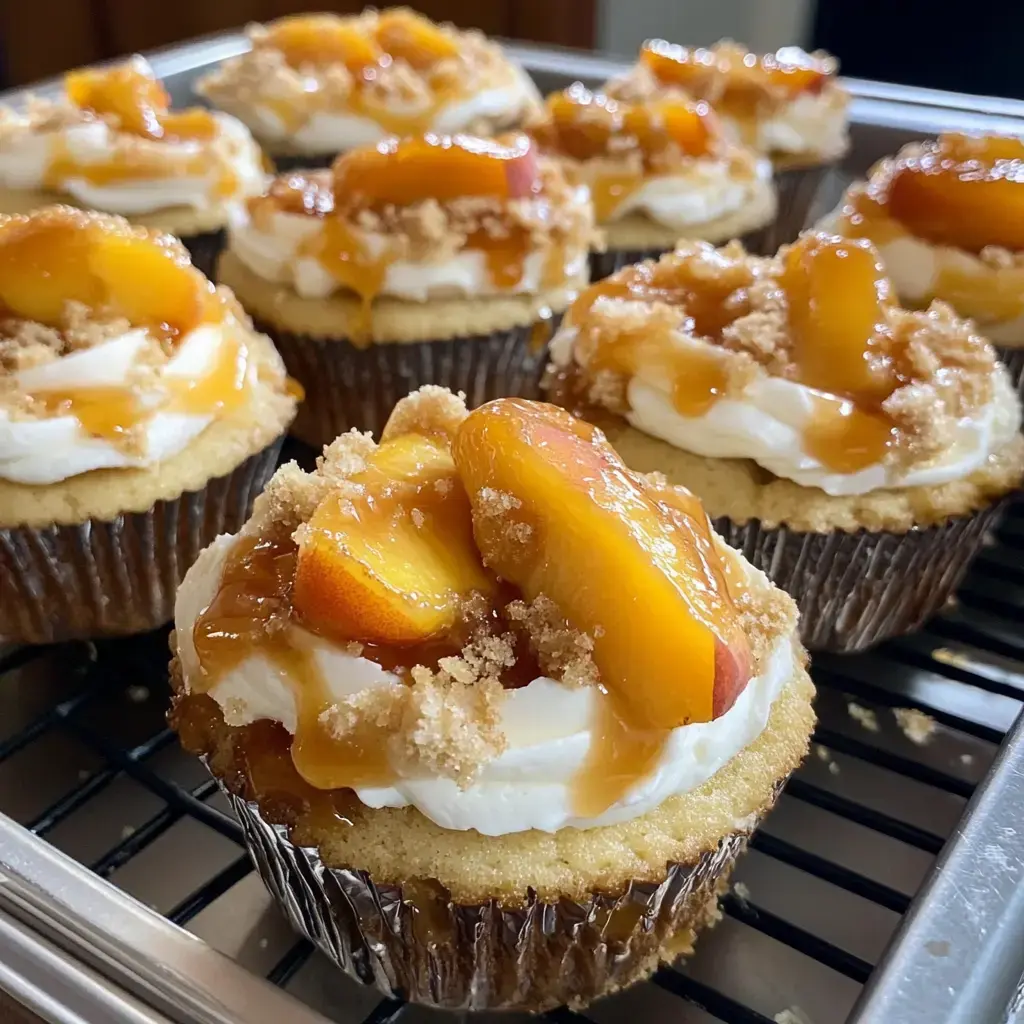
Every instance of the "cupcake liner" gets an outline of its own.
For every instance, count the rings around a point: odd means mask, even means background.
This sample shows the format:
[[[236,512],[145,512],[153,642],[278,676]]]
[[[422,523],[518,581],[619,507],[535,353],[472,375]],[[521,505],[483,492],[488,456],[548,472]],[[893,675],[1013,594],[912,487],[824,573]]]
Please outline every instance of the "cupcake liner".
[[[995,529],[1007,503],[1001,502],[973,514],[949,519],[941,525],[898,533],[862,531],[855,532],[805,533],[782,527],[767,528],[755,520],[740,525],[722,516],[711,521],[722,537],[796,600],[800,610],[801,637],[807,649],[845,653],[863,650],[886,639],[912,632],[941,609],[953,594],[990,531]]]
[[[276,156],[271,153],[270,157],[278,173],[311,169],[321,169],[331,167],[338,154],[334,153],[331,154],[286,155]]]
[[[1024,399],[1024,345],[1018,346],[1007,346],[995,344],[994,346],[1000,360],[1008,370],[1013,385],[1017,390]]]
[[[454,904],[437,881],[412,880],[402,885],[378,885],[365,871],[327,867],[314,848],[296,846],[289,840],[286,827],[268,822],[255,804],[236,795],[220,783],[242,827],[255,868],[293,926],[352,978],[387,995],[447,1009],[540,1011],[563,1004],[580,1005],[646,977],[662,962],[691,951],[697,932],[718,920],[717,897],[749,836],[746,828],[728,834],[692,864],[669,863],[661,883],[632,882],[621,896],[592,893],[583,901],[563,898],[554,903],[541,902],[531,890],[525,906],[505,909],[495,899],[478,905]],[[752,829],[755,819],[743,824]]]
[[[548,320],[491,334],[414,343],[379,343],[360,348],[343,339],[330,340],[284,331],[262,322],[256,328],[272,336],[290,375],[301,383],[306,393],[292,429],[293,434],[314,447],[325,444],[349,429],[371,430],[378,436],[397,401],[422,385],[435,384],[465,393],[469,407],[503,396],[540,397],[540,381],[547,363],[547,341],[561,319],[557,315]]]
[[[189,251],[193,265],[210,279],[214,280],[214,270],[217,258],[226,243],[226,230],[219,230],[180,237],[181,241]]]
[[[254,500],[274,472],[283,437],[225,475],[209,481],[202,490],[184,493],[174,500],[160,501],[146,512],[122,514],[112,521],[88,520],[82,523],[41,527],[16,526],[0,528],[0,640],[33,643],[144,632],[172,619],[176,589],[201,550],[222,533],[236,532],[247,519]]]
[[[750,233],[743,240],[748,251],[761,255],[773,255],[781,245],[791,242],[811,223],[815,215],[815,201],[825,188],[835,169],[831,164],[813,167],[776,170],[774,176],[778,202],[777,214],[773,222],[761,229]]]
[[[665,253],[673,250],[672,246],[641,249],[610,250],[603,252],[591,252],[589,259],[591,281],[597,281],[609,276],[624,267],[648,259],[656,260]],[[760,254],[773,254],[777,245],[768,252],[764,246],[770,242],[770,235],[775,229],[774,223],[764,228],[746,233],[739,238],[749,252]],[[723,239],[718,245],[728,240]]]

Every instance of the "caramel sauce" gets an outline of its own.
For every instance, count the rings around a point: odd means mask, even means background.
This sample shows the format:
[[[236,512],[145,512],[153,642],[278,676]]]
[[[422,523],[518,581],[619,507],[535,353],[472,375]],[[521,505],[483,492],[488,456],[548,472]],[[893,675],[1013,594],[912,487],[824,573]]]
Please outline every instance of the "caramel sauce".
[[[643,176],[626,174],[618,175],[599,175],[589,186],[596,220],[600,224],[609,221],[620,205],[642,186],[644,180]]]

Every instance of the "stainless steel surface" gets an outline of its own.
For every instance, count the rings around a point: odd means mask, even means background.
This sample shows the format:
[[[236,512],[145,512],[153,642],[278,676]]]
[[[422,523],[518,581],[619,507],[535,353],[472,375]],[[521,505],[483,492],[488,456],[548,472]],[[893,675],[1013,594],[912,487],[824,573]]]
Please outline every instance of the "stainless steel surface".
[[[1024,942],[1024,794],[1024,719],[1019,720],[1004,744],[989,777],[977,791],[957,829],[957,842],[945,848],[917,901],[893,939],[885,973],[880,972],[868,984],[851,1017],[851,1024],[863,1021],[897,1021],[909,1024],[931,1024],[935,1020],[933,994],[940,991],[950,1021],[996,1021],[1013,1001],[1020,985]]]
[[[765,1024],[788,1008],[814,1024],[897,1024],[918,1019],[940,1024],[987,1018],[957,1016],[967,997],[990,995],[1000,1020],[1014,1021],[1011,954],[1018,954],[1016,977],[1024,973],[1017,902],[1005,901],[1021,864],[1015,837],[991,832],[1021,821],[1019,740],[1003,755],[1004,770],[977,796],[960,838],[958,826],[974,786],[985,777],[1024,697],[1024,643],[1019,629],[1024,601],[1024,514],[1019,508],[1007,534],[1010,555],[986,552],[956,607],[919,634],[855,659],[818,658],[820,741],[740,865],[720,925],[703,937],[693,960],[587,1010],[597,1024],[635,1020],[658,1024],[702,1024],[719,1019]],[[160,637],[135,641],[54,648],[18,667],[0,663],[0,810],[46,838],[38,838],[4,820],[0,828],[0,985],[51,1020],[309,1021],[386,1022],[397,1012],[314,956],[307,961],[242,854],[232,823],[197,762],[180,751],[161,725],[167,694]],[[1024,127],[1024,103],[852,81],[854,148],[833,188],[912,137],[950,127]],[[152,62],[179,104],[190,100],[193,77],[212,63],[245,49],[241,36],[223,36],[155,54]],[[600,57],[515,46],[543,89],[577,78],[596,82],[624,66]],[[957,908],[975,939],[937,957],[932,925]],[[892,711],[920,707],[936,719],[935,732],[923,746],[905,736]],[[952,845],[896,945],[890,945],[904,910],[934,869],[936,855],[950,836]],[[901,1017],[906,984],[920,975],[928,1017]],[[411,1007],[400,1012],[401,1024],[441,1023],[449,1017]],[[985,966],[1001,962],[1003,975],[987,994]],[[284,984],[285,994],[258,978],[269,974]],[[885,955],[862,999],[862,985]],[[162,915],[187,924],[191,937]]]

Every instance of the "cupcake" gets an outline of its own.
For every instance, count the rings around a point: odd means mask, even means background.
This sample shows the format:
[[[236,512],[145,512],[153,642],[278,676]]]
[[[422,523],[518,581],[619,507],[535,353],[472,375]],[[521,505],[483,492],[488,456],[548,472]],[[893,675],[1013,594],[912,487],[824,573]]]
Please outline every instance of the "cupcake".
[[[142,56],[103,69],[83,69],[66,75],[63,96],[54,101],[32,98],[23,112],[0,106],[0,213],[19,214],[57,202],[126,216],[133,224],[175,234],[186,244],[197,267],[209,275],[230,214],[248,197],[264,191],[266,176],[261,152],[244,125],[232,117],[195,108],[171,112],[167,93]]]
[[[629,466],[643,472],[657,471],[700,496],[718,532],[793,596],[800,607],[804,641],[809,648],[852,652],[916,628],[949,598],[1024,473],[1024,438],[1018,435],[1022,407],[990,344],[947,306],[936,301],[925,311],[908,311],[896,305],[876,251],[868,241],[807,233],[772,259],[749,256],[738,242],[717,250],[706,243],[688,243],[658,261],[626,268],[583,293],[568,312],[552,344],[551,395],[562,404],[589,410]]]
[[[764,227],[773,220],[776,208],[770,161],[724,138],[720,122],[704,101],[694,102],[678,96],[631,104],[589,92],[580,82],[547,98],[544,113],[527,126],[543,153],[559,160],[569,181],[584,183],[590,191],[598,227],[603,231],[605,251],[591,256],[591,279],[598,280],[627,264],[671,250],[679,237],[697,238],[719,243]]]
[[[836,211],[826,219],[827,228],[854,237],[870,239],[878,249],[901,302],[912,307],[924,307],[935,298],[950,304],[960,315],[974,319],[980,331],[991,340],[1017,383],[1024,375],[1024,219],[1019,212],[1024,202],[1024,143],[1019,137],[987,136],[974,137],[948,132],[931,141],[911,144],[875,166],[868,181],[852,184]]]
[[[195,556],[220,533],[237,530],[275,466],[280,443],[296,407],[279,358],[268,338],[257,335],[227,289],[215,289],[189,262],[187,251],[174,238],[133,226],[121,218],[57,206],[22,215],[0,215],[0,642],[42,642],[145,631],[171,619],[175,590]]]
[[[830,167],[845,155],[849,147],[847,106],[850,98],[836,79],[837,61],[824,52],[807,53],[795,46],[784,47],[773,54],[755,55],[732,41],[721,41],[709,49],[680,46],[657,39],[644,43],[637,64],[627,73],[604,86],[609,96],[635,102],[678,92],[710,103],[737,140],[772,159],[780,206],[772,237],[764,239],[768,253],[794,238],[807,223],[814,200]]]
[[[805,752],[814,717],[794,603],[713,533],[698,500],[682,489],[628,471],[598,430],[553,406],[515,398],[494,400],[472,412],[445,390],[431,386],[399,403],[378,444],[356,431],[336,439],[310,475],[291,464],[279,470],[238,535],[217,538],[188,573],[175,603],[172,722],[187,748],[204,756],[238,814],[257,868],[292,923],[353,978],[410,1000],[448,1008],[541,1010],[563,1003],[580,1005],[646,976],[662,961],[689,951],[698,932],[717,918],[716,897],[747,838]]]
[[[229,60],[198,81],[197,90],[215,106],[233,114],[247,124],[281,168],[329,166],[336,154],[398,136],[466,132],[487,137],[519,126],[525,115],[539,104],[539,94],[526,73],[495,44],[476,31],[461,31],[449,24],[437,25],[405,7],[380,11],[368,10],[357,16],[300,15],[248,28],[251,51]]]
[[[332,169],[278,176],[265,196],[252,200],[232,228],[217,273],[276,342],[290,372],[308,394],[293,431],[303,440],[319,447],[351,427],[379,432],[398,398],[429,382],[465,392],[472,405],[500,395],[535,393],[545,365],[547,341],[555,320],[587,280],[587,256],[592,237],[592,212],[585,187],[570,187],[555,162],[537,157],[527,136],[514,134],[495,141],[466,136],[428,136],[383,142],[340,156]]]

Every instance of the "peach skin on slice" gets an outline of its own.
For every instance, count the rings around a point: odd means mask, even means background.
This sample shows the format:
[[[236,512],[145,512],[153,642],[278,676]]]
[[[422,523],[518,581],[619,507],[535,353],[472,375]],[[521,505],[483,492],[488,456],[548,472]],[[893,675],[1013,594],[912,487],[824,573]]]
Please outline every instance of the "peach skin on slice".
[[[369,457],[367,467],[350,479],[363,488],[362,494],[352,498],[336,491],[325,497],[298,536],[299,553],[294,588],[294,606],[304,626],[338,638],[381,644],[408,645],[445,634],[456,621],[461,601],[474,591],[489,592],[493,587],[474,544],[469,502],[446,446],[417,434],[405,434],[383,444]]]
[[[728,709],[749,679],[749,653],[713,550],[702,509],[699,522],[659,502],[641,478],[629,472],[598,430],[553,406],[516,399],[499,399],[476,409],[462,424],[453,447],[455,462],[473,503],[475,535],[486,565],[532,599],[542,594],[554,601],[572,625],[594,637],[594,656],[602,684],[615,701],[624,720],[637,729],[663,730],[710,719]],[[509,530],[513,522],[529,526],[529,539],[523,542],[524,529]],[[514,508],[510,515],[494,515],[494,505]],[[514,499],[494,502],[495,494]]]

